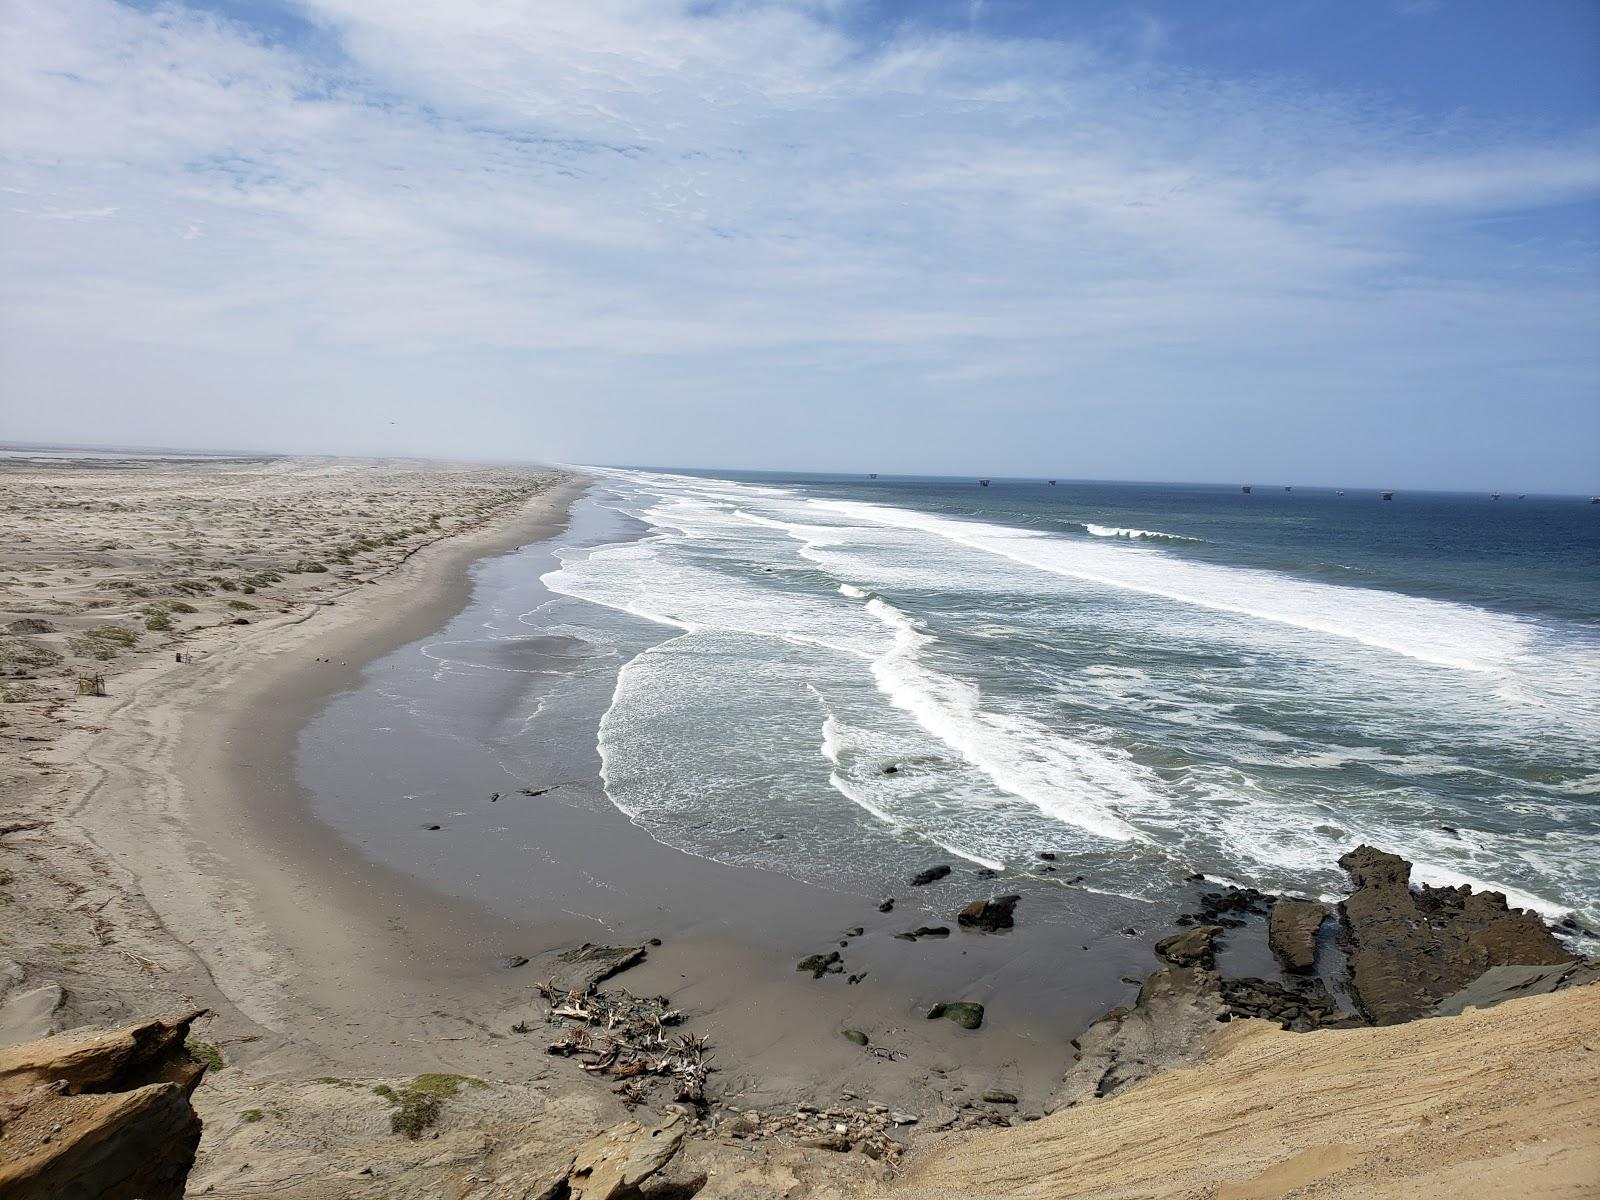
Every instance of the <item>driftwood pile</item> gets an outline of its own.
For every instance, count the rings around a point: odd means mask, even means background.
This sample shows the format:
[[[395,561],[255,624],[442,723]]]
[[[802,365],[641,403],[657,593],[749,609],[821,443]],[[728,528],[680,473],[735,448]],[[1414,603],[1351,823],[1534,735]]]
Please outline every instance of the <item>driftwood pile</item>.
[[[620,1081],[614,1090],[630,1107],[645,1102],[651,1081],[658,1079],[671,1079],[674,1100],[702,1109],[705,1105],[705,1086],[711,1067],[705,1037],[668,1032],[683,1020],[682,1012],[670,1008],[663,997],[638,997],[622,989],[601,993],[593,984],[577,989],[566,989],[547,981],[536,988],[550,1006],[548,1021],[561,1027],[561,1036],[546,1047],[549,1054],[589,1059],[579,1065],[587,1072],[605,1075]]]

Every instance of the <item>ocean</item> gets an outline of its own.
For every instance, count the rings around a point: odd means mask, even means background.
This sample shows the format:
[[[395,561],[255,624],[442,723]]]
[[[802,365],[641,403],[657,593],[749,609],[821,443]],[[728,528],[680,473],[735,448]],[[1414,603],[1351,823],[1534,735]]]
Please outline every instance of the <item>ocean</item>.
[[[1600,509],[1577,497],[1399,492],[1389,501],[1368,490],[1030,481],[604,470],[580,509],[585,536],[555,545],[542,600],[493,636],[537,635],[607,686],[597,743],[606,796],[655,839],[693,854],[872,895],[903,879],[907,867],[958,858],[999,873],[1139,899],[1166,894],[1191,873],[1258,887],[1337,894],[1340,853],[1365,841],[1413,859],[1418,881],[1501,889],[1514,904],[1600,923]],[[537,715],[559,705],[543,692],[506,728],[531,740]]]

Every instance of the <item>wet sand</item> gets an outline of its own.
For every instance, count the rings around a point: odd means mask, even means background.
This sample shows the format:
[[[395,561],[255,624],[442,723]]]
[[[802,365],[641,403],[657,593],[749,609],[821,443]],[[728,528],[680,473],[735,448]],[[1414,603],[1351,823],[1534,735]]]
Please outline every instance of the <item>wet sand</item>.
[[[923,1112],[956,1097],[999,1086],[1041,1111],[1073,1055],[1069,1040],[1110,1006],[1129,1001],[1153,963],[1148,946],[1179,910],[1064,887],[1052,880],[991,879],[956,859],[952,876],[924,888],[906,886],[912,868],[946,859],[908,857],[892,913],[879,913],[880,895],[863,895],[687,854],[660,843],[609,803],[600,781],[595,729],[621,659],[540,626],[537,611],[551,597],[538,582],[559,547],[615,536],[582,514],[574,527],[520,528],[481,559],[403,614],[280,664],[196,734],[204,769],[220,770],[236,803],[213,810],[223,823],[243,822],[276,928],[304,931],[295,966],[330,1021],[382,1023],[405,1011],[439,1026],[442,1011],[497,1033],[544,1015],[530,985],[550,971],[552,954],[580,943],[664,942],[614,984],[639,993],[662,993],[691,1016],[685,1031],[708,1035],[718,1055],[712,1093],[739,1107],[836,1098],[841,1089]],[[996,936],[959,930],[954,916],[969,900],[1021,890],[1017,928]],[[975,1032],[925,1017],[931,1005],[957,999],[986,1005],[985,1025]],[[537,1039],[496,1048],[495,1069],[510,1076],[544,1068]],[[845,970],[817,979],[795,970],[800,958],[837,949]],[[517,722],[531,695],[560,711],[528,726]],[[525,635],[485,637],[484,628],[527,614]],[[893,935],[925,925],[945,925],[952,935],[907,942]],[[454,680],[439,665],[468,652],[475,668]],[[858,1028],[889,1055],[867,1053],[841,1035]],[[329,911],[341,914],[334,937],[320,931]],[[507,954],[534,959],[516,970],[499,965]]]

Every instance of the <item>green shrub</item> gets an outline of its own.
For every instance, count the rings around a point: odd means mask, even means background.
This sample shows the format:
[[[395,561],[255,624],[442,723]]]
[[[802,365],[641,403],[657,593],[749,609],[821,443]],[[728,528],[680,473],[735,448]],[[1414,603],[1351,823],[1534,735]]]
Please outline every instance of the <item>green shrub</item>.
[[[240,599],[228,599],[227,604],[228,608],[235,610],[248,610],[253,611],[257,608],[254,604]]]
[[[147,617],[145,624],[147,630],[155,632],[164,632],[172,630],[173,626],[170,616],[162,612],[156,612]]]
[[[184,601],[172,601],[167,603],[166,607],[171,612],[186,614],[192,614],[199,611],[197,607]]]
[[[68,647],[74,654],[102,661],[114,660],[122,650],[133,647],[139,639],[139,634],[122,626],[108,625],[90,629],[68,640]]]
[[[396,1107],[390,1118],[392,1131],[415,1140],[438,1121],[444,1100],[456,1095],[463,1085],[474,1088],[484,1088],[488,1085],[482,1080],[474,1077],[441,1073],[430,1073],[417,1076],[412,1082],[398,1089],[379,1084],[373,1090]]]
[[[36,669],[58,665],[62,660],[62,655],[47,644],[26,637],[0,636],[0,669],[19,670]]]
[[[212,1071],[222,1071],[226,1066],[220,1051],[215,1045],[190,1037],[185,1041],[185,1049],[193,1059],[201,1063],[208,1069]]]
[[[292,569],[298,573],[326,573],[327,567],[321,563],[313,560],[299,560]]]

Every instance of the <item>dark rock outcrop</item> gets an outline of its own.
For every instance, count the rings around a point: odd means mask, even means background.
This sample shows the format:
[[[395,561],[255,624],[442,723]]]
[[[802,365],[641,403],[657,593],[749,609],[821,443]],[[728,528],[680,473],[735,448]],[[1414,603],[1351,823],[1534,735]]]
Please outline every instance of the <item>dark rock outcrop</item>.
[[[1359,1024],[1359,1018],[1340,1014],[1337,1004],[1321,980],[1298,980],[1294,986],[1286,986],[1253,977],[1223,979],[1221,987],[1223,1000],[1231,1017],[1264,1019],[1278,1023],[1282,1028],[1301,1033],[1321,1026]]]
[[[1273,906],[1269,926],[1269,946],[1282,967],[1287,971],[1299,973],[1311,972],[1315,964],[1318,932],[1327,916],[1327,909],[1321,904],[1313,901],[1281,899]]]
[[[933,883],[950,875],[952,869],[948,865],[940,864],[926,869],[916,874],[910,881],[910,886],[923,886]]]
[[[1223,930],[1219,925],[1201,925],[1159,941],[1154,948],[1156,954],[1172,965],[1182,967],[1213,967],[1215,958],[1214,939]]]
[[[1014,924],[1014,909],[1021,899],[1021,895],[1007,895],[988,900],[974,900],[961,911],[957,919],[961,927],[992,933],[1012,928]]]
[[[1503,893],[1473,891],[1469,886],[1410,888],[1410,862],[1365,844],[1338,860],[1351,877],[1356,889],[1340,906],[1352,985],[1362,1012],[1375,1024],[1393,1024],[1421,1016],[1493,967],[1553,965],[1573,961],[1535,913],[1509,908]]]
[[[94,1031],[56,1036],[0,1051],[0,1194],[11,1200],[38,1200],[66,1196],[92,1196],[112,1200],[181,1200],[200,1139],[201,1123],[188,1099],[206,1069],[184,1049],[190,1023],[204,1013],[197,1011],[173,1021],[153,1021],[111,1032]]]

